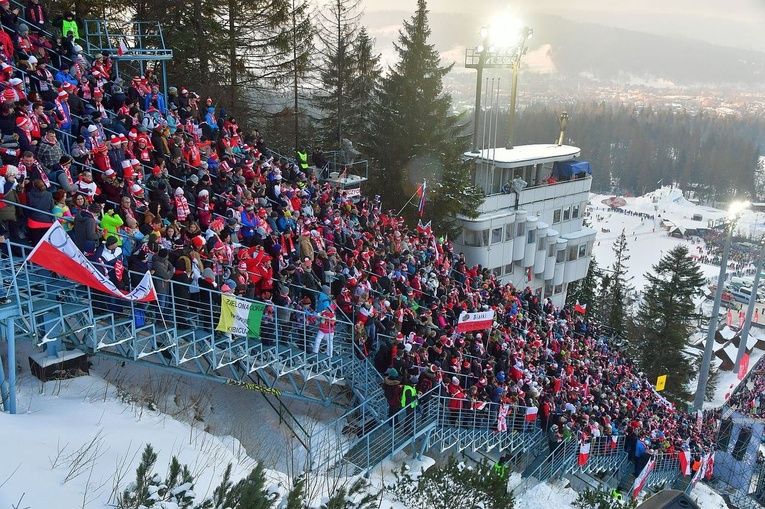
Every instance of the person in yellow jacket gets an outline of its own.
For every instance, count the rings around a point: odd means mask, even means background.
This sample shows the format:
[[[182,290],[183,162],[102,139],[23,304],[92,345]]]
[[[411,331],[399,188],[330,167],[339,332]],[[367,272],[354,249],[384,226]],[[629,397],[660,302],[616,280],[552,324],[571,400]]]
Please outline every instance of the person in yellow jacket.
[[[66,38],[71,31],[75,41],[80,38],[78,26],[74,14],[70,11],[65,11],[63,18],[61,22],[61,32],[63,37]]]
[[[105,206],[105,212],[100,224],[103,231],[104,238],[106,238],[110,235],[114,235],[117,239],[118,246],[122,246],[122,239],[119,232],[121,226],[123,226],[124,222],[120,215],[115,213],[114,205],[108,202]]]

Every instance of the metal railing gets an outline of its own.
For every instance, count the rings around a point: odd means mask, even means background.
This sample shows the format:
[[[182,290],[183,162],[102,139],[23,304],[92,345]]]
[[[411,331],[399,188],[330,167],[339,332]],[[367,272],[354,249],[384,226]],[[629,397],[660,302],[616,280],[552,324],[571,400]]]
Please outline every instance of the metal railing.
[[[653,467],[647,476],[641,491],[657,488],[671,488],[682,474],[679,460],[676,454],[664,453],[656,453],[651,455],[651,459],[654,460]],[[641,473],[647,469],[650,463],[650,459],[641,471]],[[633,496],[633,490],[630,490],[630,495]]]

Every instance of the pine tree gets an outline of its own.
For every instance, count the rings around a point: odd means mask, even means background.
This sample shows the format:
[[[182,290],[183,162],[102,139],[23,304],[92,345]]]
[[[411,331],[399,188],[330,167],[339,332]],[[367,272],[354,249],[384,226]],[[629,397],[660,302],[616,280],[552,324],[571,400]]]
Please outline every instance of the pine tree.
[[[370,184],[374,190],[383,196],[383,201],[392,208],[401,208],[417,188],[418,183],[428,181],[428,200],[439,203],[443,208],[426,207],[427,214],[435,218],[464,207],[469,214],[474,190],[467,171],[461,171],[460,155],[468,146],[468,137],[462,134],[463,130],[459,117],[453,114],[451,96],[444,91],[442,80],[452,66],[440,66],[440,54],[428,40],[431,33],[425,0],[418,0],[418,9],[412,18],[406,21],[394,46],[400,59],[382,81],[378,102],[374,109],[372,129],[377,135],[371,139],[370,151],[379,167],[373,174]]]
[[[627,269],[626,262],[630,259],[625,230],[624,229],[614,243],[613,248],[615,259],[609,270],[608,286],[603,285],[606,298],[603,302],[603,316],[605,325],[618,335],[624,338],[627,322],[627,313],[626,306],[628,293],[632,290],[626,277]]]
[[[293,485],[287,496],[286,502],[283,509],[304,509],[305,505],[304,501],[306,480],[304,476],[300,475],[294,480]]]
[[[443,466],[434,465],[415,479],[404,464],[399,471],[393,473],[396,479],[394,484],[386,487],[395,500],[409,507],[426,507],[434,509],[472,509],[478,507],[489,509],[512,509],[515,505],[513,494],[507,490],[507,480],[494,470],[493,466],[483,462],[474,467],[468,467],[451,456]]]
[[[579,492],[576,500],[574,501],[573,506],[578,509],[635,509],[637,506],[637,501],[631,499],[627,500],[615,497],[609,492],[601,490],[593,490],[588,488],[583,491]]]
[[[587,316],[598,316],[598,289],[602,276],[597,263],[593,254],[590,260],[586,276],[582,279],[570,284],[568,288],[566,303],[567,306],[572,307],[578,302],[587,305]]]
[[[631,346],[639,366],[653,382],[659,375],[669,375],[665,391],[668,396],[676,400],[687,400],[690,396],[686,383],[695,376],[696,367],[683,351],[687,346],[687,340],[692,333],[699,316],[692,299],[699,295],[704,283],[704,279],[698,263],[690,257],[687,245],[678,245],[663,256],[657,264],[653,266],[653,272],[646,273],[647,284],[643,292],[640,305],[633,322],[631,338]]]
[[[346,128],[347,138],[354,142],[354,147],[363,153],[367,153],[372,140],[376,135],[371,128],[371,117],[379,90],[382,72],[380,64],[380,55],[374,52],[374,40],[370,38],[365,27],[361,27],[353,46],[353,58],[355,65],[353,77],[348,87],[348,102],[346,106]]]
[[[235,507],[239,509],[270,509],[274,504],[278,494],[270,493],[266,487],[265,469],[259,461],[247,477],[239,482],[235,488],[240,494]]]
[[[318,123],[326,141],[331,139],[331,144],[324,143],[325,147],[340,148],[340,141],[347,136],[345,127],[347,122],[346,114],[350,100],[350,85],[354,78],[356,64],[354,60],[355,54],[353,46],[357,33],[361,13],[359,0],[328,0],[318,12],[318,25],[317,36],[321,44],[319,52],[321,57],[320,74],[321,89],[312,100],[324,115]]]
[[[379,506],[379,493],[372,493],[368,482],[362,478],[358,478],[347,490],[343,487],[336,491],[327,502],[321,505],[321,509],[374,509]]]
[[[117,501],[117,508],[122,509],[136,509],[156,507],[165,507],[165,502],[181,509],[187,509],[191,507],[196,496],[193,491],[194,479],[187,465],[181,465],[177,458],[173,455],[168,469],[168,473],[164,480],[159,474],[153,472],[158,456],[149,443],[147,444],[142,454],[141,460],[136,471],[136,480],[127,487]],[[209,503],[204,503],[196,508],[203,509],[209,507]]]

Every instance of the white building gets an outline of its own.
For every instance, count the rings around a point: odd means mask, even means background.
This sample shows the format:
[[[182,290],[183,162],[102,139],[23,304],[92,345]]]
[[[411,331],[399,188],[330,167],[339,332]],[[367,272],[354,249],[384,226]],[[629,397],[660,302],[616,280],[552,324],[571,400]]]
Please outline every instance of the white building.
[[[555,305],[561,306],[565,301],[568,284],[586,276],[596,232],[582,224],[592,180],[588,163],[575,160],[580,154],[580,149],[572,146],[549,144],[515,146],[511,149],[501,148],[464,153],[465,158],[475,159],[475,184],[484,190],[486,198],[478,210],[479,215],[475,218],[459,216],[463,229],[462,235],[454,242],[456,253],[464,252],[469,267],[478,264],[489,269],[504,283],[510,282],[518,288],[530,287],[541,299],[550,297]],[[514,184],[520,191],[514,192]]]

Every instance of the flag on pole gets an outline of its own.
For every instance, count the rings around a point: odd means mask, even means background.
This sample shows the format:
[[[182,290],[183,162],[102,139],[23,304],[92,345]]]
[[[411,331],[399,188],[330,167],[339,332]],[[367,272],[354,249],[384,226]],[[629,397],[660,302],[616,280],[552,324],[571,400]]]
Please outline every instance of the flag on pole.
[[[419,218],[423,216],[424,209],[426,197],[426,181],[423,182],[418,189],[417,192],[420,198],[418,209]]]
[[[715,452],[711,452],[708,456],[707,462],[707,466],[705,478],[706,480],[710,480],[713,474],[714,466],[714,464]]]
[[[585,465],[589,457],[591,445],[589,442],[580,443],[578,458],[578,465],[583,466]]]
[[[758,310],[755,309],[753,320],[754,323],[759,323],[759,314]]]
[[[251,337],[259,337],[262,318],[265,310],[266,304],[261,302],[249,302],[241,300],[225,295],[221,295],[221,313],[218,325],[215,330],[230,334]]]
[[[655,388],[657,392],[664,390],[666,385],[667,375],[665,374],[666,375],[661,375],[657,377],[656,388]]]
[[[613,450],[617,449],[618,443],[618,436],[616,435],[612,435],[611,437],[610,444],[610,448]]]
[[[586,314],[586,310],[587,304],[580,304],[578,300],[577,299],[574,309],[575,312],[583,314]]]
[[[632,498],[636,500],[645,483],[650,473],[653,469],[655,465],[655,459],[651,459],[646,465],[635,480],[632,489]]]
[[[81,252],[57,220],[50,227],[30,253],[26,260],[37,264],[55,273],[73,280],[91,288],[124,300],[136,302],[151,302],[157,299],[156,293],[150,273],[147,271],[137,286],[129,293],[123,292]]]
[[[526,407],[526,412],[525,421],[528,422],[535,422],[536,419],[538,414],[538,409],[539,408],[531,406],[533,407]]]
[[[743,310],[739,312],[739,328],[742,328],[745,320],[745,314]]]
[[[683,476],[687,476],[691,474],[691,458],[690,451],[686,450],[681,450],[677,452],[680,465],[680,469]]]
[[[125,55],[128,51],[128,47],[123,37],[119,41],[118,51],[118,55],[121,56]]]

